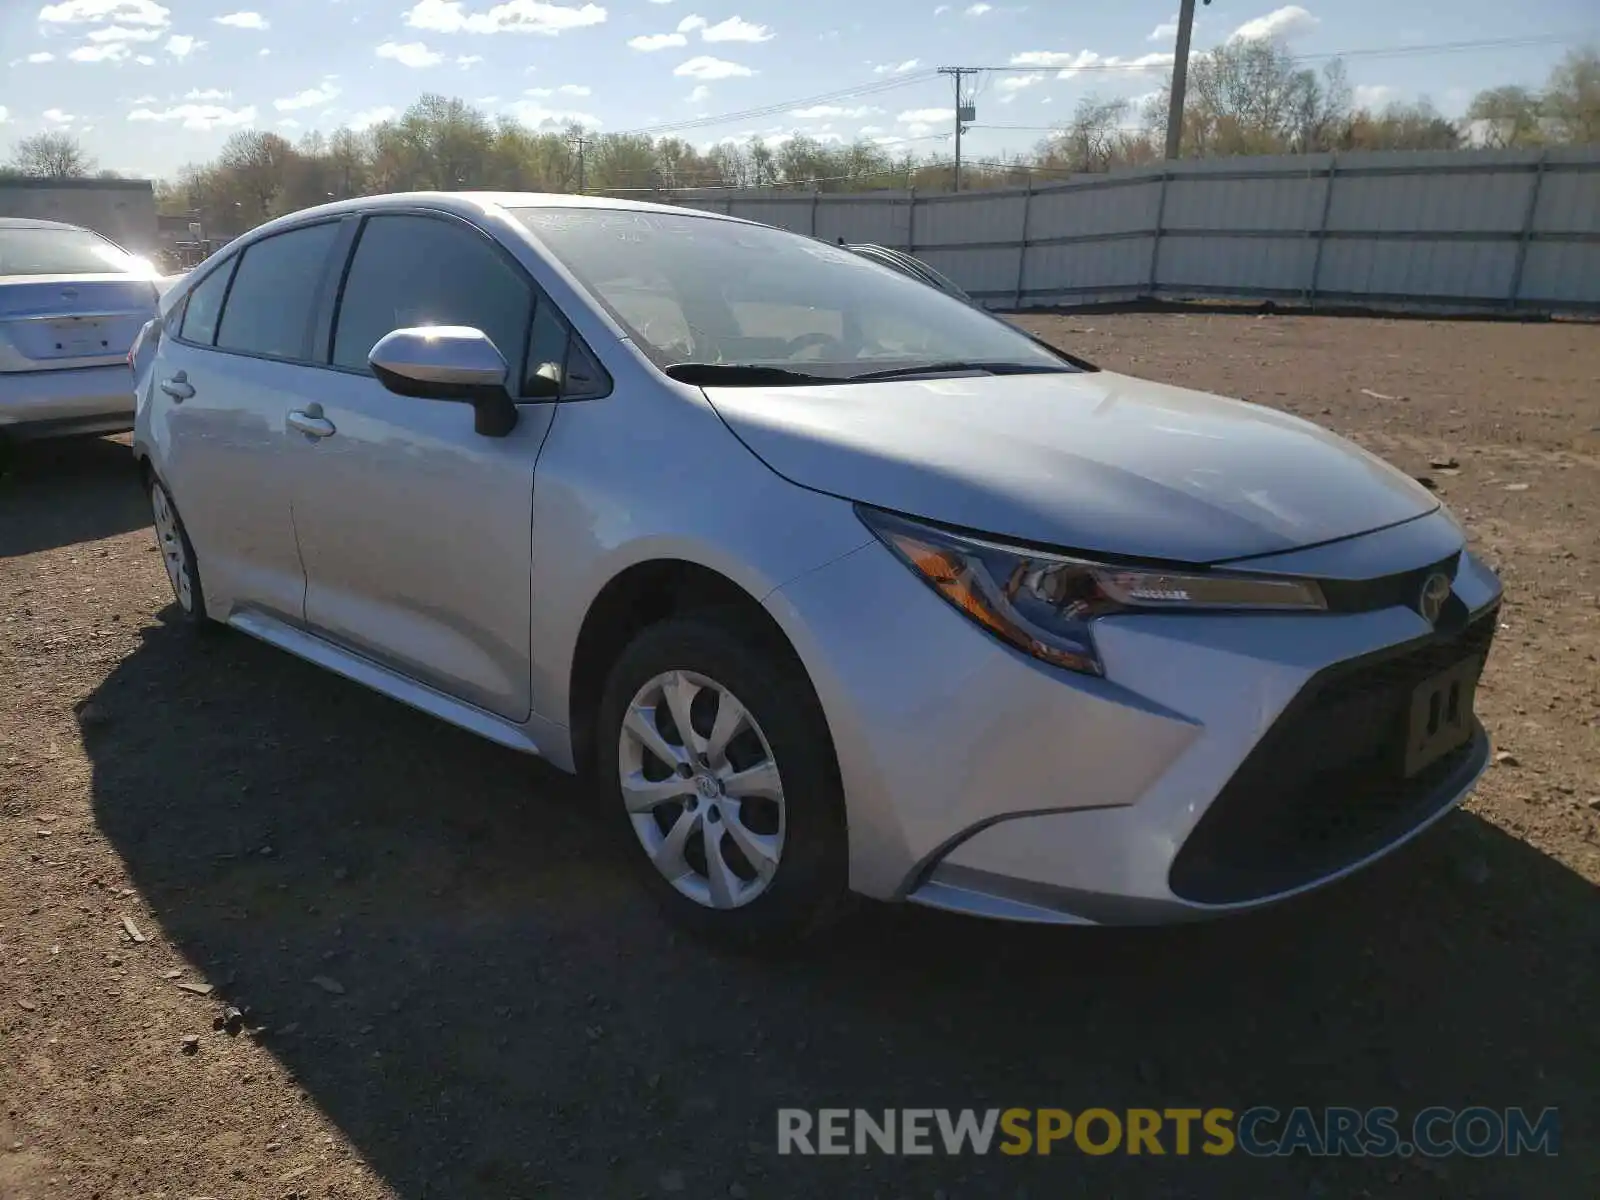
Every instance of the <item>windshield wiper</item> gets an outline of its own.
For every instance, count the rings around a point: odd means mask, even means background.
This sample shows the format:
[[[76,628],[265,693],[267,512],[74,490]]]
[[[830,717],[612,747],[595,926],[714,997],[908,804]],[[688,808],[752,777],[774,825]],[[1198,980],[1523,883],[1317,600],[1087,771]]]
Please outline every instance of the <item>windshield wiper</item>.
[[[690,384],[704,386],[776,386],[838,383],[838,378],[815,375],[779,367],[753,364],[734,364],[683,362],[665,366],[664,371],[670,378]]]
[[[965,372],[981,372],[993,375],[1014,375],[1044,373],[1073,373],[1070,368],[1041,364],[1028,364],[1011,361],[982,361],[951,360],[878,370],[847,376],[839,382],[856,382],[914,377],[919,375]]]

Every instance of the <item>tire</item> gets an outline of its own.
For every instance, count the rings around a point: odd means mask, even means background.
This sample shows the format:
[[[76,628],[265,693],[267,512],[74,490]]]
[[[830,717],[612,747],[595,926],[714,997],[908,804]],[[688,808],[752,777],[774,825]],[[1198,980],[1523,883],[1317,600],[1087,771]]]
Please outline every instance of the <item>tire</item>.
[[[175,504],[161,480],[151,470],[146,475],[146,484],[151,506],[157,549],[161,552],[181,623],[196,628],[205,627],[208,622],[205,600],[195,553]]]
[[[848,899],[846,822],[837,766],[823,715],[803,671],[774,650],[735,613],[674,617],[645,630],[625,650],[609,674],[598,712],[595,767],[602,803],[611,805],[625,856],[671,920],[712,943],[743,952],[781,951],[823,930],[841,915]],[[717,717],[724,714],[725,696],[746,714],[734,735],[719,748]],[[678,732],[671,687],[680,712],[686,703],[695,745]],[[707,756],[694,764],[696,747]]]

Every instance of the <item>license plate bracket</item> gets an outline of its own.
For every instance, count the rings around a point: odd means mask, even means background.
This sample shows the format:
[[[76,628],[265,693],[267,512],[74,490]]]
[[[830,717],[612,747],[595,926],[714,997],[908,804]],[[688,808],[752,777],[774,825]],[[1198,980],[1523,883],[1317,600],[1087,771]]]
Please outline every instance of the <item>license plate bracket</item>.
[[[70,357],[100,356],[110,353],[105,321],[93,318],[66,318],[50,322],[48,330],[55,356]]]
[[[1470,657],[1421,683],[1413,691],[1409,707],[1404,773],[1409,779],[1471,739],[1473,730],[1473,704],[1476,686],[1483,666],[1482,658]]]

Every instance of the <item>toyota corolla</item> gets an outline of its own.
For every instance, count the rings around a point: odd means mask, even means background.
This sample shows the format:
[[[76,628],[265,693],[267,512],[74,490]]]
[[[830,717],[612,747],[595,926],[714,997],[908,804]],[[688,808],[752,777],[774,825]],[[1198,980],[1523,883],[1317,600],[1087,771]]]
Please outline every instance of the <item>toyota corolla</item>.
[[[1399,470],[1315,425],[1271,409],[1100,370],[908,275],[808,237],[717,215],[574,196],[417,193],[344,202],[279,219],[234,242],[171,291],[135,348],[135,447],[182,620],[229,625],[485,737],[583,774],[650,892],[695,929],[748,945],[815,931],[853,894],[1003,918],[1064,923],[1155,923],[1248,910],[1338,879],[1403,844],[1457,804],[1485,766],[1489,744],[1472,705],[1494,630],[1502,588],[1437,498]]]

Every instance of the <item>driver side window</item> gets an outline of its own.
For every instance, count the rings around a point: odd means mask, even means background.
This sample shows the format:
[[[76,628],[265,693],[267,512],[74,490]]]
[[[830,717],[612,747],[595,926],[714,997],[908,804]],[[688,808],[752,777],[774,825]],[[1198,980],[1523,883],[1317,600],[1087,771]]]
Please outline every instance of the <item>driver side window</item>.
[[[482,236],[448,219],[409,215],[376,215],[365,221],[343,289],[333,338],[332,361],[336,366],[365,371],[370,349],[387,334],[399,328],[433,325],[469,326],[487,333],[507,362],[513,384],[522,374],[533,319],[534,295],[527,281]]]

